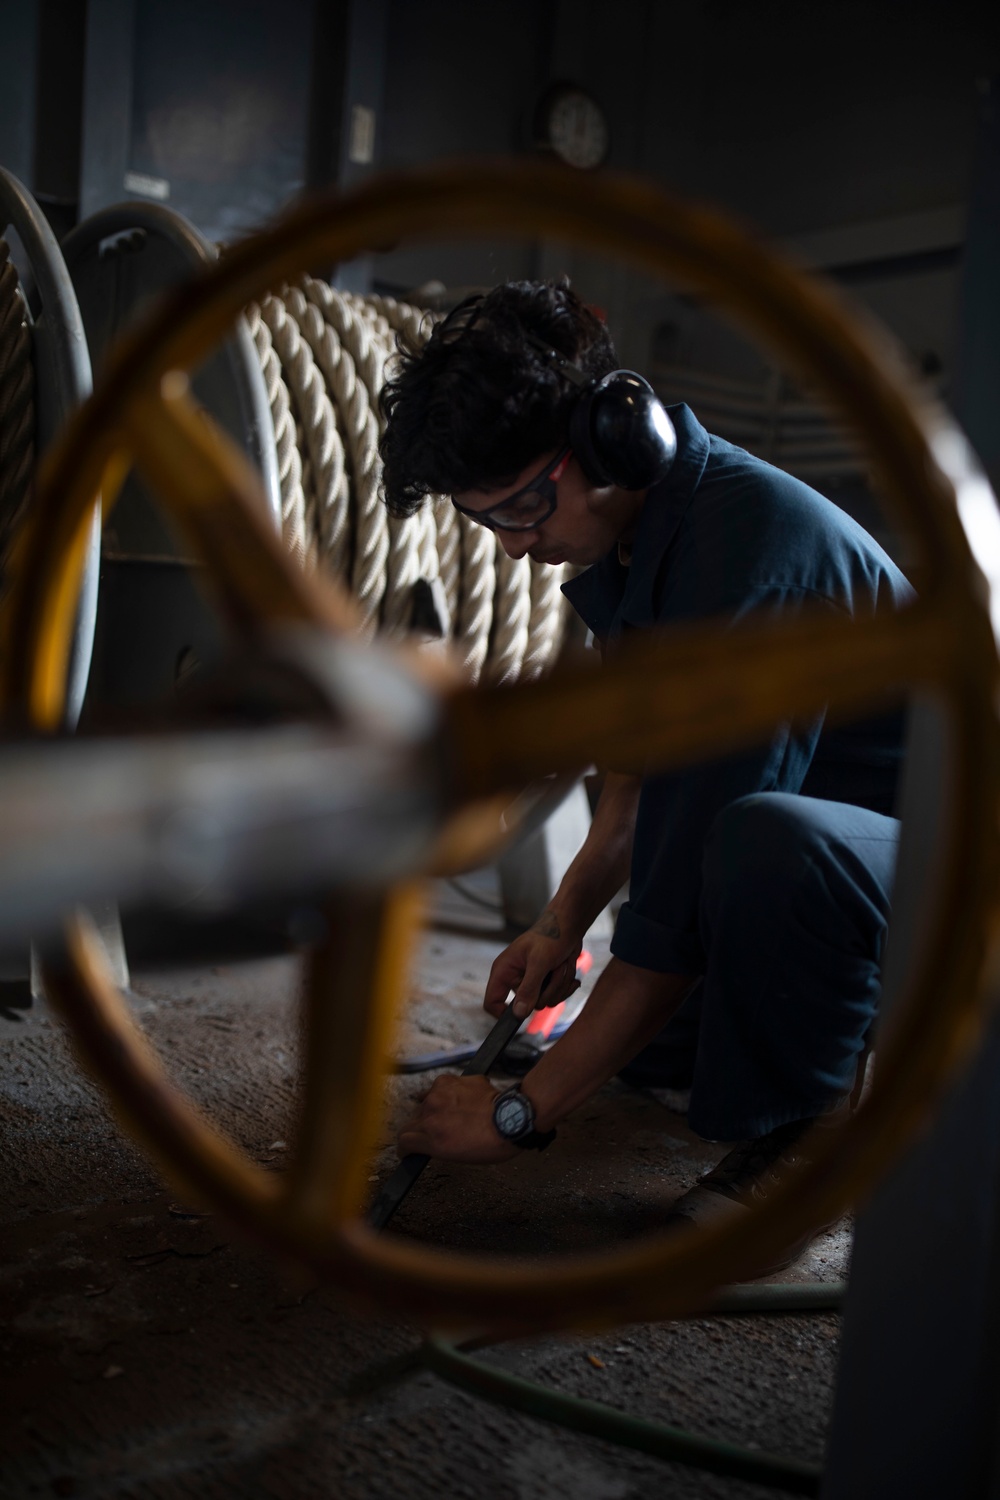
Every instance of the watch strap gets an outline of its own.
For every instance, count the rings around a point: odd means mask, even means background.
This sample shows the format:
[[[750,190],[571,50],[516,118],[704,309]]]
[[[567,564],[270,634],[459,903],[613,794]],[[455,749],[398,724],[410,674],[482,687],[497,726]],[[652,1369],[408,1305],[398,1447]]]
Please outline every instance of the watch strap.
[[[546,1149],[556,1137],[557,1131],[553,1128],[547,1131],[542,1132],[532,1129],[511,1141],[518,1149],[531,1149],[542,1151]]]

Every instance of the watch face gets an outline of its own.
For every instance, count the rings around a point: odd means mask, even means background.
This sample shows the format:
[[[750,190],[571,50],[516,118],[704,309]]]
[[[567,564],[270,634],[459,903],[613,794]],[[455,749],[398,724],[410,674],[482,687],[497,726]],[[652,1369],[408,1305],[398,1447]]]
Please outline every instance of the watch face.
[[[507,1139],[514,1139],[528,1129],[531,1123],[531,1109],[527,1101],[518,1092],[508,1092],[498,1097],[494,1107],[494,1122],[499,1133]]]
[[[558,156],[568,164],[581,169],[594,169],[602,164],[607,154],[609,143],[609,133],[605,116],[596,101],[581,89],[565,88],[554,94],[547,103],[545,123],[547,142]]]

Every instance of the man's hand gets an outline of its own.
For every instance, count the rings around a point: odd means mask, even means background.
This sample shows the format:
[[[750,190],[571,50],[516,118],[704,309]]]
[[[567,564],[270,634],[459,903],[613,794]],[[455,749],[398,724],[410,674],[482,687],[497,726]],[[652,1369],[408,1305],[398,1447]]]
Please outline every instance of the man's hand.
[[[575,931],[563,931],[558,914],[549,907],[531,929],[514,940],[497,958],[492,967],[484,998],[484,1009],[498,1019],[503,1013],[508,994],[514,990],[513,1010],[522,1019],[534,1009],[554,1006],[576,991],[580,984],[575,977],[577,960],[582,946],[582,934]]]
[[[522,1088],[535,1109],[536,1130],[545,1131],[557,1125],[608,1080],[658,1032],[690,991],[696,977],[643,970],[613,957],[602,973],[587,1004],[571,1028],[539,1059]],[[518,1147],[503,1140],[493,1125],[492,1116],[496,1093],[484,1076],[459,1077],[438,1077],[398,1141],[403,1154],[418,1152],[456,1162],[491,1163],[513,1159]]]
[[[400,1133],[398,1143],[400,1154],[423,1153],[436,1158],[458,1162],[485,1164],[505,1161],[517,1155],[517,1148],[499,1135],[493,1123],[493,1107],[497,1092],[484,1076],[463,1077],[443,1076],[435,1080],[414,1117]]]

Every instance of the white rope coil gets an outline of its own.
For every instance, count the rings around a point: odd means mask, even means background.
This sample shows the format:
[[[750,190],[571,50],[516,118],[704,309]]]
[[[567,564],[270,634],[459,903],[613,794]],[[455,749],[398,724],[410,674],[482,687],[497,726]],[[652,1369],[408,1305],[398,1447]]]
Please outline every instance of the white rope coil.
[[[483,670],[489,647],[496,579],[494,564],[495,542],[491,532],[461,514],[460,519],[461,541],[461,586],[459,604],[459,626],[458,637],[463,665],[472,682],[478,682]]]
[[[379,424],[373,400],[382,386],[383,355],[360,318],[332,288],[310,277],[303,277],[299,289],[304,299],[322,319],[307,313],[292,289],[289,294],[291,308],[301,310],[302,328],[313,349],[340,421],[351,482],[351,515],[354,537],[349,584],[361,610],[364,635],[371,636],[379,626],[386,585],[390,546],[388,519],[381,498],[381,468],[378,452]]]
[[[302,468],[288,388],[283,377],[282,362],[274,347],[270,329],[260,305],[253,303],[244,310],[264,375],[275,435],[281,496],[283,542],[291,554],[305,564],[309,549],[305,526],[305,500],[302,488]],[[277,299],[267,297],[266,302],[275,303]]]
[[[450,621],[457,622],[459,605],[461,574],[461,537],[458,513],[447,497],[435,497],[431,502],[436,532],[439,573],[448,607]]]
[[[408,347],[413,350],[419,349],[429,336],[436,320],[433,314],[405,303],[401,303],[392,298],[373,295],[365,300],[375,312],[383,317],[390,328],[400,335]]]
[[[338,411],[330,397],[326,365],[340,353],[326,348],[330,335],[320,310],[307,300],[300,287],[288,288],[283,299],[288,325],[288,343],[294,359],[289,373],[295,382],[296,395],[305,426],[310,463],[317,478],[315,485],[315,541],[319,557],[333,576],[342,577],[349,571],[351,535],[350,486]],[[279,350],[283,363],[286,356]]]
[[[503,549],[499,538],[495,538],[496,591],[494,596],[493,619],[486,674],[489,681],[500,685],[516,682],[520,675],[528,640],[531,605],[530,592],[531,580],[530,561],[525,557],[510,559]]]
[[[305,275],[246,311],[265,377],[277,439],[285,544],[306,565],[315,563],[347,583],[358,602],[365,637],[378,631],[398,639],[414,628],[429,629],[424,609],[415,616],[419,590],[434,603],[432,618],[451,640],[469,679],[505,683],[542,675],[557,658],[565,632],[565,601],[559,589],[565,570],[508,558],[493,533],[461,516],[446,497],[433,497],[413,517],[389,518],[381,497],[379,393],[401,348],[417,351],[429,335],[438,316],[389,297],[345,294],[314,278]]]

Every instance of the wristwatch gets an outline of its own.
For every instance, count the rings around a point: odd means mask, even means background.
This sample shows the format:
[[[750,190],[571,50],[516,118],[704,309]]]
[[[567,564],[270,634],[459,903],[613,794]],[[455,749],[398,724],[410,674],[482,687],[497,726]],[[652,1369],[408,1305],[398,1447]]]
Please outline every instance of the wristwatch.
[[[535,1111],[531,1100],[522,1094],[518,1085],[496,1095],[493,1110],[493,1123],[500,1136],[519,1148],[543,1150],[556,1138],[555,1128],[541,1133],[535,1129]]]

